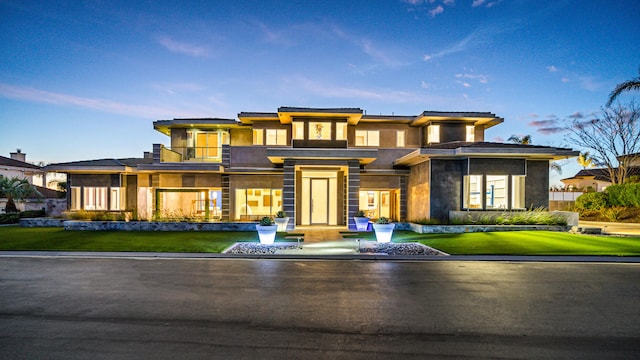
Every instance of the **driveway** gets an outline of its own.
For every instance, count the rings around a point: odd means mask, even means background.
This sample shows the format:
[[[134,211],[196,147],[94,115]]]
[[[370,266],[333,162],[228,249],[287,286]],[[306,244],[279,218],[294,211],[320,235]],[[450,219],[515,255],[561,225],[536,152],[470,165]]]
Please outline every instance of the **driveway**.
[[[60,359],[75,358],[108,359],[291,358],[308,359],[465,358],[572,358],[578,359],[635,358],[640,350],[640,264],[440,261],[434,262],[339,261],[113,258],[35,258],[1,257],[0,270],[0,359]]]

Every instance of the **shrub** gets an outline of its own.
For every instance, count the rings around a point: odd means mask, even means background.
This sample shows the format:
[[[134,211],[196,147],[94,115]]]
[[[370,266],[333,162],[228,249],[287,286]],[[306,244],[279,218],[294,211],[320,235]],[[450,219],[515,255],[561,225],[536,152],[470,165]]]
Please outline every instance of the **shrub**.
[[[265,226],[270,226],[275,224],[272,218],[268,216],[264,216],[260,221],[260,225]]]
[[[390,222],[391,221],[387,218],[385,217],[381,217],[376,220],[377,225],[378,224],[389,224]]]
[[[427,218],[420,218],[422,219],[417,219],[409,221],[412,223],[423,225],[440,225],[441,223],[442,222],[437,219]]]
[[[361,210],[357,211],[357,212],[355,216],[358,217],[366,217],[365,214],[365,212]]]
[[[287,216],[287,214],[283,211],[277,211],[275,216],[278,218],[286,218]]]
[[[607,195],[609,204],[612,206],[637,207],[640,207],[640,183],[626,183],[624,184],[620,184],[612,185],[606,188],[605,192]]]
[[[127,218],[127,212],[100,211],[90,211],[81,210],[77,211],[72,211],[64,212],[63,215],[66,218],[72,220],[95,221],[125,221]]]
[[[601,209],[600,211],[602,215],[603,216],[609,220],[609,221],[614,222],[620,219],[625,209],[625,207],[613,206],[615,207],[610,207]]]
[[[592,192],[590,193],[586,193],[582,195],[577,198],[575,203],[576,209],[580,212],[584,210],[600,210],[608,205],[608,198],[607,194],[600,192]]]
[[[13,224],[18,223],[20,218],[20,214],[18,213],[7,213],[3,214],[0,214],[0,224]]]

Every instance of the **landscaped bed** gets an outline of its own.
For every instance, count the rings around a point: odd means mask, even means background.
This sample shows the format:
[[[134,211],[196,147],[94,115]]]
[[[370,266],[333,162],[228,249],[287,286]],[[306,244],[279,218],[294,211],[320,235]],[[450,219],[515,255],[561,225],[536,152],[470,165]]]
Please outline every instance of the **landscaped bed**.
[[[66,231],[61,228],[23,228],[16,226],[1,226],[0,231],[0,250],[30,250],[77,251],[119,251],[219,253],[237,242],[258,242],[257,232],[158,232],[84,231],[78,232]],[[420,234],[409,231],[394,231],[392,243],[417,242],[453,255],[469,255],[473,254],[494,255],[595,255],[640,256],[640,237],[593,236],[544,231],[529,231],[452,234]],[[369,233],[362,235],[364,240],[374,240],[374,234]],[[285,242],[285,233],[278,233],[277,242]]]

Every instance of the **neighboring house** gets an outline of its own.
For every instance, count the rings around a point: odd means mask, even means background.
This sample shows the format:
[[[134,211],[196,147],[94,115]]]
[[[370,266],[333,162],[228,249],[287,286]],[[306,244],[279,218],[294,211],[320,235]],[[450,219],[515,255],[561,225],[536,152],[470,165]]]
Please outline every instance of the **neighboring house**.
[[[577,174],[570,178],[562,179],[561,181],[567,189],[574,191],[590,191],[588,190],[599,192],[604,191],[608,186],[612,185],[611,176],[608,168],[594,168],[592,169],[586,169],[580,170]],[[640,166],[629,167],[629,176],[640,175]]]
[[[0,175],[8,178],[12,178],[16,177],[28,180],[32,185],[34,182],[34,177],[44,176],[45,172],[42,167],[32,164],[26,162],[26,154],[22,153],[20,149],[16,149],[18,151],[10,153],[10,158],[0,156]]]
[[[211,220],[255,220],[283,209],[292,219],[289,226],[330,225],[345,226],[354,224],[352,219],[358,210],[363,210],[372,218],[387,217],[397,221],[429,218],[447,220],[451,210],[500,210],[548,207],[549,161],[577,156],[578,152],[566,148],[485,142],[485,130],[502,123],[503,119],[486,112],[442,112],[426,111],[416,116],[368,115],[358,108],[305,108],[281,107],[274,113],[240,112],[237,119],[179,119],[154,121],[154,129],[170,137],[171,148],[154,143],[152,155],[137,159],[111,159],[52,164],[46,170],[68,173],[68,203],[71,210],[136,210],[138,218],[196,216]]]

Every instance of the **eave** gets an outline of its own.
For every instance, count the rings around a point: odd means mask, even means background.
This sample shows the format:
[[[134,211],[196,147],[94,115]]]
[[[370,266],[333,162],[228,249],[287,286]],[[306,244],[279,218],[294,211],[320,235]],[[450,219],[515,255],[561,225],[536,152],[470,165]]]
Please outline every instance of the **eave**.
[[[559,160],[578,156],[579,152],[568,149],[554,148],[533,148],[525,150],[521,149],[486,148],[459,147],[454,149],[440,149],[422,148],[414,151],[394,161],[394,166],[411,166],[433,159],[452,159],[475,158],[519,158],[541,160]]]
[[[354,160],[358,160],[361,165],[365,165],[370,163],[377,159],[378,155],[377,149],[329,149],[307,148],[267,148],[267,157],[272,163],[277,164],[283,163],[285,159],[312,160],[333,160],[337,161]]]
[[[166,135],[170,135],[172,128],[182,128],[205,129],[225,129],[236,128],[240,126],[239,122],[233,119],[207,118],[196,118],[194,119],[184,119],[162,120],[154,121],[153,123],[154,129]]]

